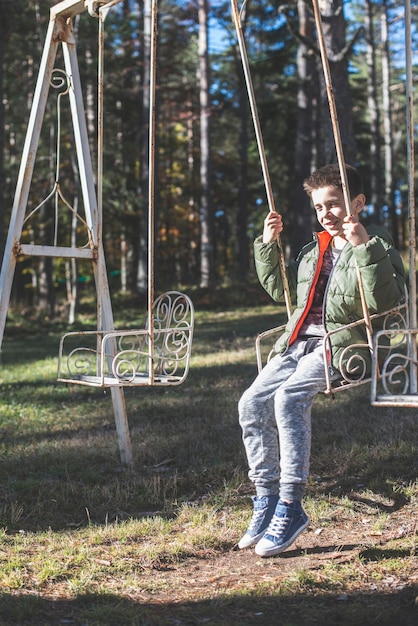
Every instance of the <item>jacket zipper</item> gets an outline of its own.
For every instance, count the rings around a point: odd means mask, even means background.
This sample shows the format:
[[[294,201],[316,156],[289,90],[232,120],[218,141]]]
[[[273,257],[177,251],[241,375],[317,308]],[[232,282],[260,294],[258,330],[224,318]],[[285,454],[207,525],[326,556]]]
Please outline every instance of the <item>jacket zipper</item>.
[[[328,279],[324,294],[323,306],[322,311],[322,322],[326,333],[327,332],[326,317],[326,308],[327,296],[332,276],[336,268],[341,261],[342,256],[344,252],[344,248],[340,254],[336,262],[333,266]],[[326,355],[328,360],[328,369],[331,376],[332,376],[336,373],[333,367],[332,362],[332,351],[331,346],[329,341]]]
[[[308,294],[303,310],[301,314],[289,336],[287,343],[286,350],[296,338],[295,333],[297,333],[301,327],[306,316],[306,312],[308,308],[312,302],[313,297],[314,289],[317,283],[319,274],[322,267],[323,256],[327,248],[325,248],[322,252],[319,238],[318,233],[314,232],[313,234],[316,240],[318,253],[317,256],[317,263]]]

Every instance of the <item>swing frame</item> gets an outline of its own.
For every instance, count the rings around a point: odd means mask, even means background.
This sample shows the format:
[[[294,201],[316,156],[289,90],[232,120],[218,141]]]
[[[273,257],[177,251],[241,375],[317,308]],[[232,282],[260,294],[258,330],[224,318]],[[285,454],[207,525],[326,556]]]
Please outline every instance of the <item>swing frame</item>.
[[[58,258],[86,259],[91,261],[96,285],[97,305],[96,358],[109,364],[117,355],[117,341],[122,333],[115,329],[102,238],[103,99],[104,22],[109,9],[123,0],[63,0],[50,8],[50,17],[27,128],[0,275],[0,348],[2,343],[17,257],[22,255]],[[83,248],[72,243],[68,246],[44,245],[21,243],[21,238],[41,130],[58,47],[61,44],[68,91],[85,217],[83,221],[88,237],[88,242]],[[99,20],[98,113],[97,162],[96,188],[92,164],[77,57],[76,44],[72,20],[86,11]],[[148,320],[139,334],[147,337],[147,376],[135,376],[137,384],[154,385],[155,364],[162,360],[154,350],[156,328],[154,316],[154,215],[155,101],[157,12],[157,0],[152,0],[150,79],[149,168],[148,273]],[[133,461],[123,384],[114,377],[105,382],[106,365],[101,365],[94,386],[109,386],[112,401],[121,462],[130,466]],[[187,331],[180,331],[174,323],[174,332],[187,334],[187,359],[190,359],[194,318],[193,305],[185,295],[182,306],[188,313]],[[166,384],[179,384],[188,373],[188,361],[183,361],[184,373],[165,379]],[[55,195],[55,201],[60,200],[75,213],[56,185],[48,199]],[[92,385],[92,379],[83,381],[81,375],[76,383]],[[57,154],[56,175],[59,176],[59,154]],[[63,360],[60,353],[59,358],[61,380]],[[102,351],[103,337],[106,337],[106,350]],[[175,336],[158,331],[160,336]],[[72,382],[70,375],[66,382]]]

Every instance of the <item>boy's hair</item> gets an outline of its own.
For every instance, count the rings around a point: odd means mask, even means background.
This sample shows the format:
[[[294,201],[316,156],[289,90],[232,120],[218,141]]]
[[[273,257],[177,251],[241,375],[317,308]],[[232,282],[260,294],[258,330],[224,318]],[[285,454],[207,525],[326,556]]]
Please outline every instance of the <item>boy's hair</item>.
[[[340,171],[338,164],[331,164],[322,167],[312,173],[313,174],[304,181],[303,188],[310,197],[314,190],[325,187],[332,186],[342,190],[342,185]],[[363,183],[357,169],[347,163],[345,167],[347,175],[350,197],[354,198],[358,195],[363,193]]]

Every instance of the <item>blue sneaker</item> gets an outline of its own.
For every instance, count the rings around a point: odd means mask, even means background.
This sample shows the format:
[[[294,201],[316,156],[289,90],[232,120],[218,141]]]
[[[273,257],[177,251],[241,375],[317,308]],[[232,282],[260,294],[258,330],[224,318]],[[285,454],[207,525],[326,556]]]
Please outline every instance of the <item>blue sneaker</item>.
[[[256,554],[263,557],[273,556],[282,552],[288,548],[302,531],[309,525],[309,517],[304,511],[300,502],[296,501],[290,504],[286,504],[279,500],[276,509],[269,525],[262,538],[257,544],[255,550]]]
[[[275,495],[265,496],[260,497],[256,496],[252,496],[254,510],[248,529],[239,542],[237,546],[241,549],[255,545],[263,536],[269,526],[279,500],[279,494]]]

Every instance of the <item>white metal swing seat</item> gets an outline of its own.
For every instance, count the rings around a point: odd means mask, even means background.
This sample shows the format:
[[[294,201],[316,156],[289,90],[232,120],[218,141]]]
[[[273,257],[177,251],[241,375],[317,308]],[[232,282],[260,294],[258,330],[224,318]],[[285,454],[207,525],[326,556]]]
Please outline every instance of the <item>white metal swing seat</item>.
[[[374,352],[378,352],[380,348],[390,342],[392,349],[379,366],[373,359],[372,365],[371,396],[371,405],[379,406],[418,407],[418,368],[417,351],[418,329],[404,329],[380,330],[374,337]]]
[[[365,319],[363,318],[334,330],[325,334],[323,346],[325,375],[327,385],[324,394],[332,394],[367,383],[371,382],[373,374],[380,377],[379,358],[384,353],[385,363],[397,349],[399,341],[399,336],[408,333],[409,321],[409,315],[407,294],[405,291],[405,298],[399,305],[382,313],[370,315],[370,323],[376,330],[376,336],[386,335],[386,341],[378,346],[371,350],[366,338]],[[331,375],[327,363],[327,357],[330,347],[330,337],[359,326],[364,329],[364,343],[351,344],[343,350],[339,362],[339,376],[335,380]],[[258,334],[256,341],[256,349],[258,372],[276,353],[272,345],[272,341],[276,342],[287,326],[284,324]],[[372,375],[368,366],[371,359],[372,365]],[[269,345],[266,350],[267,338]],[[387,366],[388,373],[391,366]]]
[[[169,386],[181,384],[187,376],[189,369],[194,326],[194,308],[189,296],[176,291],[170,291],[161,295],[155,300],[152,312],[153,329],[99,331],[69,332],[62,337],[60,343],[57,381],[98,387],[153,386]]]

